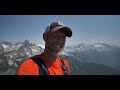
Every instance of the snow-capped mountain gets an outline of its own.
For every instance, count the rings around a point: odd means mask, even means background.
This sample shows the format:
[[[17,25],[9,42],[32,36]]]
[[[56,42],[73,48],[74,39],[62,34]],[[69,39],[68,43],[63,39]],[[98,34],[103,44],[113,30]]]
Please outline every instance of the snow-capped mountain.
[[[106,45],[102,43],[97,43],[92,46],[97,47],[99,47],[97,48],[103,47],[107,46]]]
[[[22,42],[17,42],[15,45],[15,46],[14,50],[18,50],[23,44]]]
[[[8,52],[15,50],[16,51],[22,44],[22,42],[20,43],[13,44],[9,42],[0,42],[0,51],[4,51],[1,53]]]
[[[23,42],[23,43],[18,50],[19,54],[23,55],[24,54],[28,55],[30,57],[34,55],[39,54],[42,52],[42,48],[37,46],[36,44],[30,42],[30,41],[27,40]]]
[[[19,42],[15,44],[13,44],[9,42],[1,42],[0,45],[0,61],[2,68],[4,68],[6,64],[6,66],[11,66],[9,67],[13,66],[17,67],[20,65],[17,65],[26,59],[28,59],[28,58],[37,54],[39,54],[44,51],[43,50],[39,45],[39,47],[35,44],[29,41],[30,40],[26,40],[23,42]]]
[[[119,69],[120,71],[120,68],[118,68],[116,67],[120,66],[120,48],[116,46],[110,45],[103,43],[98,43],[89,45],[82,43],[83,44],[79,44],[74,46],[72,44],[71,48],[70,46],[65,48],[65,52],[66,51],[74,55],[78,60],[82,60],[83,62],[92,63],[102,64],[115,68]]]
[[[65,48],[62,53],[61,58],[68,60],[68,61],[70,64],[71,70],[71,74],[75,75],[78,74],[78,75],[83,74],[88,74],[86,75],[93,74],[120,74],[119,72],[115,70],[115,69],[120,70],[120,48],[115,46],[113,46],[103,43],[98,43],[89,45],[84,43],[80,43],[82,44],[74,45],[70,46]],[[15,44],[9,43],[11,42],[6,43],[0,42],[0,74],[11,74],[15,73],[20,64],[25,60],[34,55],[42,53],[44,50],[45,45],[37,45],[28,40],[23,41],[25,42],[19,42]],[[111,68],[116,68],[114,69]]]
[[[80,51],[84,50],[82,51],[89,49],[99,49],[99,48],[104,50],[108,48],[111,48],[111,46],[103,43],[98,43],[87,45],[89,44],[82,43],[81,44],[68,46],[64,49],[67,51],[74,51],[79,50],[77,51],[81,50]]]
[[[65,51],[73,51],[83,49],[83,50],[88,48],[88,45],[83,43],[77,45],[73,45],[65,47]]]
[[[10,42],[1,42],[1,47],[3,48],[4,52],[7,52],[12,51],[13,46],[12,45]]]
[[[18,42],[15,44],[13,44],[9,42],[0,42],[0,50],[1,54],[7,52],[9,52],[16,51],[20,53],[20,52],[23,53],[27,53],[25,54],[33,53],[40,52],[44,49],[40,46],[38,47],[37,45],[28,40],[23,41],[25,42]]]

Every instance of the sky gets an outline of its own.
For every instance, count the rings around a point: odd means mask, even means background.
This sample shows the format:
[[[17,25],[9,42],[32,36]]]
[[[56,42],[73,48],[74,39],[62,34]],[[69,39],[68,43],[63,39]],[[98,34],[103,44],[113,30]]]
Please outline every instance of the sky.
[[[120,45],[120,15],[0,15],[0,41],[9,41],[13,43],[20,42],[22,42],[27,39],[28,40],[32,41],[33,43],[40,44],[44,44],[43,35],[44,32],[47,26],[52,22],[60,21],[64,23],[64,25],[72,29],[73,34],[71,38],[67,37],[66,41],[66,45],[69,45],[81,43],[87,43],[89,44],[101,42],[99,43],[107,43],[111,44]]]

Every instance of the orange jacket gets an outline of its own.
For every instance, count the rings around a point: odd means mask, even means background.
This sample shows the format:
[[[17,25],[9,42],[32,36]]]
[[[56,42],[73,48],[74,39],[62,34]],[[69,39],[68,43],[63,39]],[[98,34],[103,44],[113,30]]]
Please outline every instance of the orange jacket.
[[[39,68],[37,64],[38,63],[36,63],[31,59],[29,59],[25,61],[20,65],[20,67],[18,68],[17,75],[39,75]],[[47,67],[48,71],[49,71],[50,75],[63,75],[63,71],[61,65],[62,67],[62,63],[59,57],[54,61],[50,61],[45,58],[43,54],[37,55],[38,58],[41,58]],[[65,59],[64,62],[66,67],[67,65],[68,71],[69,76],[70,74],[70,67],[67,61]]]

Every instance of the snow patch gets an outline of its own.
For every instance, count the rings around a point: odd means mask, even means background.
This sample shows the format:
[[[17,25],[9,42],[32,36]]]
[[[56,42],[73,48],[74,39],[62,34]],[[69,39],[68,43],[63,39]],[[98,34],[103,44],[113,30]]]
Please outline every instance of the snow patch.
[[[37,50],[33,49],[32,50],[33,52],[37,52]]]
[[[44,49],[45,49],[45,45],[36,45],[39,46]]]
[[[13,61],[12,60],[8,60],[8,63],[9,65],[13,65]]]
[[[4,49],[10,47],[8,45],[2,44],[2,45]]]
[[[94,45],[94,47],[105,47],[105,46],[101,44],[98,44]]]
[[[28,55],[31,53],[27,52],[25,53]]]

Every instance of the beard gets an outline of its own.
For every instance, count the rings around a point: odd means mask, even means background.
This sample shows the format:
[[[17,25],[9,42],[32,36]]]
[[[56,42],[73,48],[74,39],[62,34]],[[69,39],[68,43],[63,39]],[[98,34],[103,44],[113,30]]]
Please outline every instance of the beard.
[[[46,45],[46,49],[50,51],[50,53],[54,56],[60,56],[62,51],[63,51],[64,45],[54,45],[50,44],[52,45]]]

